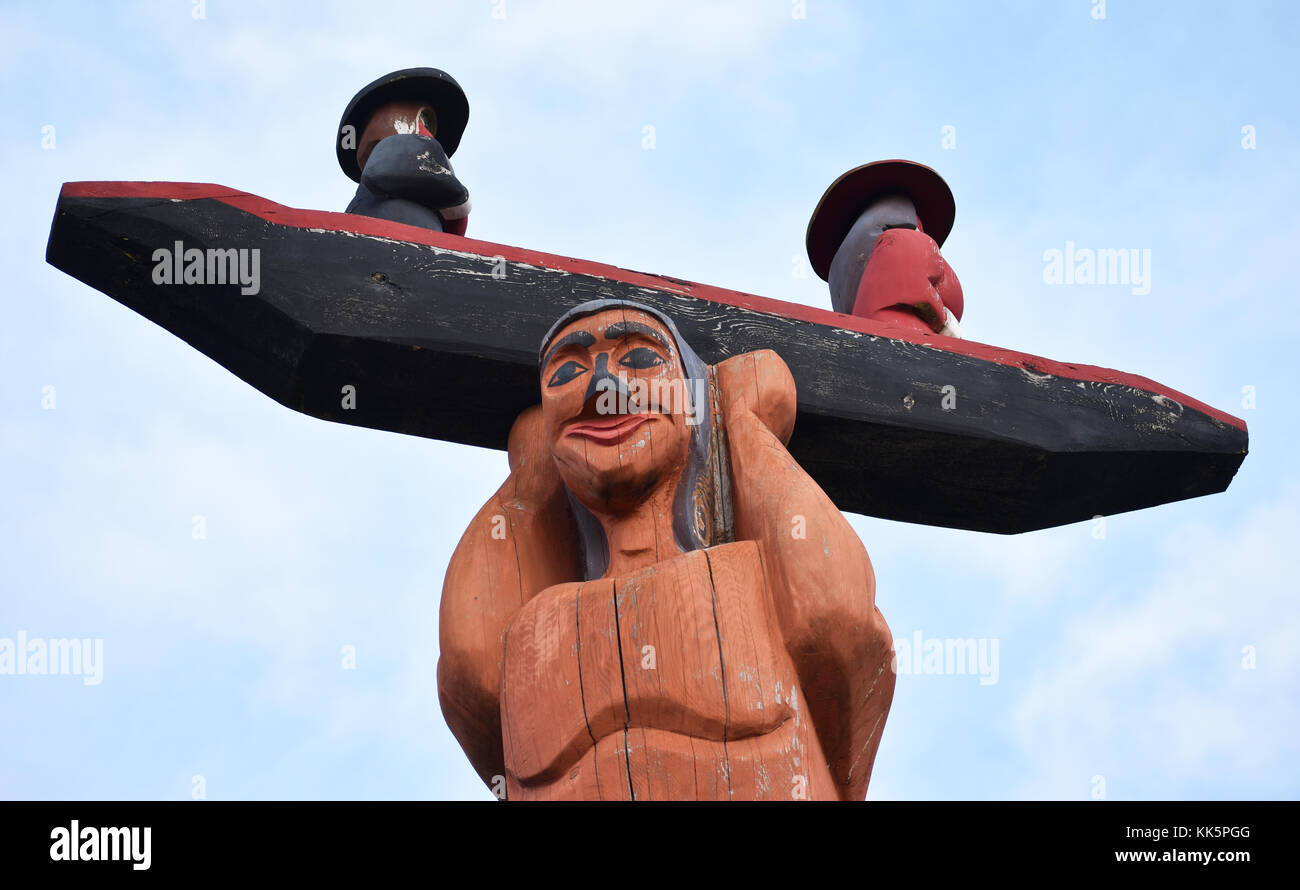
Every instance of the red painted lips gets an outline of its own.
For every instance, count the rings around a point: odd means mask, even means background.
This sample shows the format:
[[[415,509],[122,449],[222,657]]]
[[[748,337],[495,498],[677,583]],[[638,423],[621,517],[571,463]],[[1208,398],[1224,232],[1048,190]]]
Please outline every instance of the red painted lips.
[[[652,415],[645,413],[611,415],[591,420],[581,421],[573,424],[565,431],[565,435],[585,438],[605,445],[616,444],[626,439],[637,429],[652,419]]]

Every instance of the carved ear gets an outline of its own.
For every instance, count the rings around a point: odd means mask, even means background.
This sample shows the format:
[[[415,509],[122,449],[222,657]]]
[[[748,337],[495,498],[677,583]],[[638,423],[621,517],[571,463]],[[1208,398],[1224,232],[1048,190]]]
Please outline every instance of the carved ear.
[[[715,366],[724,415],[728,416],[734,410],[750,410],[783,444],[787,443],[793,431],[797,405],[797,392],[794,380],[787,365],[777,352],[769,349],[763,349],[732,357]]]

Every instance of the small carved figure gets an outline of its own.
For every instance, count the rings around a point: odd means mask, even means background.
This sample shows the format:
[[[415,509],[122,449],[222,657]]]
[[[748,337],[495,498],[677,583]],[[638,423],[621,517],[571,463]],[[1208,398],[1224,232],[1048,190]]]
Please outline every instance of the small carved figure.
[[[460,235],[466,232],[470,203],[468,191],[456,177],[449,159],[459,144],[468,119],[468,101],[453,77],[434,68],[411,68],[387,74],[363,88],[349,103],[340,122],[336,151],[341,168],[359,187],[346,212],[405,223]]]
[[[523,412],[509,436],[510,476],[473,520],[450,561],[441,601],[438,688],[445,718],[484,782],[513,799],[863,799],[894,688],[891,634],[874,602],[874,576],[866,551],[842,514],[785,450],[795,419],[796,391],[787,366],[775,352],[763,349],[708,366],[683,342],[670,318],[632,301],[597,300],[568,311],[545,337],[540,352],[540,405]]]
[[[810,219],[806,239],[809,259],[815,272],[830,285],[833,310],[924,332],[960,336],[959,322],[965,310],[961,284],[939,250],[952,227],[956,208],[950,188],[932,168],[910,161],[889,160],[862,165],[842,175],[826,191]]]

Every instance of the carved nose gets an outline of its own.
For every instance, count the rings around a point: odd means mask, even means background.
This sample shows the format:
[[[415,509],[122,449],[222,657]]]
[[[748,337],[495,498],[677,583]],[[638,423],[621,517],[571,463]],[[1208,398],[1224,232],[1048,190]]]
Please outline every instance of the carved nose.
[[[602,353],[597,357],[595,371],[592,376],[584,398],[584,402],[589,400],[600,392],[608,390],[625,397],[630,397],[630,393],[624,381],[609,371],[608,365],[609,353]]]

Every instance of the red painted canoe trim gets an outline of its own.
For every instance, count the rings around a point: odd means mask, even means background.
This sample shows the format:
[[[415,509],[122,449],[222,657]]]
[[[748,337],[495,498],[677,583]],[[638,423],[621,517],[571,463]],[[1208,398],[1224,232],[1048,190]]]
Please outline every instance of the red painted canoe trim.
[[[305,229],[348,232],[487,256],[572,273],[596,276],[836,328],[923,345],[1040,374],[1048,374],[1069,379],[1126,386],[1164,396],[1246,432],[1245,421],[1149,379],[1101,367],[1066,363],[976,342],[925,334],[836,312],[667,277],[632,271],[609,265],[476,240],[409,225],[345,213],[290,208],[252,194],[216,184],[175,182],[86,181],[64,183],[60,197],[78,198],[135,198],[185,200],[215,199],[275,224]]]

